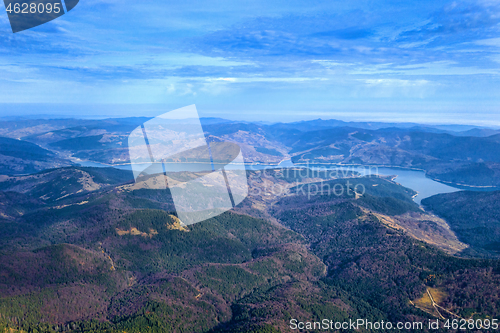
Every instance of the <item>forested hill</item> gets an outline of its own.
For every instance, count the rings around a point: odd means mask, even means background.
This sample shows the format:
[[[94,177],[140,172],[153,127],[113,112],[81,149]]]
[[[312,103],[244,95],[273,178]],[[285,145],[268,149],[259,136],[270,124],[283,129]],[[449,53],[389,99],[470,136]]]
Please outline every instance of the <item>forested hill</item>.
[[[423,200],[422,204],[432,211],[446,219],[452,229],[462,241],[472,245],[465,253],[469,255],[500,258],[500,191],[488,192],[479,192],[461,191],[456,193],[441,194],[430,197]]]
[[[390,321],[425,321],[439,317],[425,299],[427,291],[436,297],[436,302],[451,312],[445,317],[487,318],[500,316],[498,305],[499,262],[495,260],[463,259],[451,255],[464,247],[439,219],[423,211],[412,200],[414,192],[388,180],[376,177],[362,178],[352,172],[349,179],[324,179],[322,183],[313,183],[327,174],[315,174],[314,178],[283,176],[282,170],[268,171],[266,178],[255,178],[256,172],[249,172],[250,191],[261,195],[251,195],[233,210],[204,222],[184,227],[175,215],[172,199],[168,190],[154,190],[127,180],[127,175],[113,169],[65,168],[5,181],[0,208],[0,327],[27,332],[214,332],[292,332],[289,319],[318,320],[325,318],[342,321],[354,318]],[[296,190],[297,184],[312,184],[326,187],[323,195],[312,195]],[[278,185],[289,190],[281,195],[270,196],[270,190]],[[68,181],[44,182],[62,176]],[[69,191],[67,197],[56,196],[57,192]],[[327,192],[327,188],[336,188],[337,192]]]
[[[0,137],[0,174],[8,175],[15,174],[27,174],[54,167],[66,166],[71,164],[69,161],[59,158],[52,152],[46,149],[40,147],[36,144],[20,140],[4,137]]]

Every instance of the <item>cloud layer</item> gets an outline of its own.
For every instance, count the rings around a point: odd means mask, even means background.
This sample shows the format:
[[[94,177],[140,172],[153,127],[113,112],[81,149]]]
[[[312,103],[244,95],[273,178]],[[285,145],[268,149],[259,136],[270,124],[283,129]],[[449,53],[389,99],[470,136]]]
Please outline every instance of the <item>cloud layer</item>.
[[[358,1],[339,3],[328,1],[213,1],[209,7],[206,2],[192,1],[175,2],[151,1],[145,3],[128,0],[82,0],[74,10],[58,20],[18,34],[12,34],[5,14],[0,16],[0,103],[149,104],[164,105],[166,109],[196,103],[202,113],[233,118],[282,119],[283,113],[298,118],[344,114],[346,119],[357,113],[368,119],[378,119],[383,115],[426,121],[431,114],[441,121],[454,112],[470,121],[499,123],[500,87],[500,4],[496,1],[422,1],[403,4],[399,1]]]

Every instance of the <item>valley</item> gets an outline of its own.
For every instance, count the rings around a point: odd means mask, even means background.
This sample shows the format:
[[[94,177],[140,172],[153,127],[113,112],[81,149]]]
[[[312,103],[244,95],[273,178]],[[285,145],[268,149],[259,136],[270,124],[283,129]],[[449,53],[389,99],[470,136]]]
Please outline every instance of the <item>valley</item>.
[[[362,123],[320,120],[291,123],[280,123],[268,125],[233,121],[217,118],[201,118],[208,142],[226,141],[236,143],[241,147],[246,163],[276,164],[285,159],[290,159],[295,163],[338,165],[357,165],[414,169],[424,170],[427,177],[456,187],[473,190],[477,189],[495,190],[500,183],[500,169],[499,165],[500,135],[497,130],[458,126],[424,126],[416,124]],[[30,173],[52,167],[72,165],[77,161],[88,161],[109,164],[129,164],[127,138],[132,130],[150,118],[139,117],[80,121],[71,119],[63,120],[2,121],[3,130],[0,135],[32,143],[38,146],[18,148],[13,150],[22,151],[26,158],[34,158],[40,161],[23,160],[20,152],[0,153],[5,174]],[[44,154],[55,154],[56,158],[47,159]]]
[[[79,157],[101,163],[127,162],[125,135],[144,119],[125,119],[70,128],[48,127],[39,123],[14,134],[30,134],[18,142],[16,154],[37,154],[49,164],[30,164],[28,156],[22,172],[6,162],[0,182],[0,331],[22,332],[143,332],[146,328],[151,332],[290,332],[289,319],[313,320],[330,319],[340,321],[356,318],[391,321],[424,321],[437,318],[494,318],[500,315],[499,302],[500,264],[497,248],[499,243],[496,217],[500,214],[496,191],[460,191],[429,196],[419,206],[414,200],[417,192],[400,184],[391,176],[364,175],[353,168],[336,174],[330,172],[290,165],[263,170],[246,170],[250,196],[230,211],[200,223],[186,226],[177,218],[170,190],[154,189],[154,174],[135,182],[131,170],[75,166],[68,158]],[[426,169],[428,174],[448,163],[463,165],[483,155],[485,165],[496,162],[495,157],[484,153],[449,148],[465,141],[488,140],[490,149],[497,149],[495,135],[470,137],[442,133],[408,134],[408,129],[380,129],[313,128],[319,123],[262,125],[226,122],[211,119],[205,129],[212,139],[233,141],[246,147],[249,162],[277,163],[288,157],[297,162],[347,163],[393,165]],[[443,155],[436,140],[446,141],[449,157]],[[176,178],[199,177],[198,172],[183,172]],[[481,184],[475,175],[468,184]],[[305,126],[318,131],[304,131]]]
[[[351,178],[327,179],[327,174],[314,174],[313,178],[296,178],[292,171],[277,170],[262,178],[249,173],[250,191],[265,191],[272,184],[280,184],[289,189],[279,196],[250,196],[232,212],[192,226],[181,227],[172,212],[172,202],[168,191],[127,186],[125,171],[101,168],[68,168],[63,182],[52,184],[61,188],[70,187],[74,194],[63,198],[39,195],[47,180],[59,174],[59,169],[22,179],[24,186],[19,186],[20,178],[7,179],[4,189],[4,207],[9,197],[20,203],[18,196],[34,203],[27,212],[5,211],[2,221],[0,284],[4,286],[0,302],[3,325],[28,331],[35,328],[44,332],[67,330],[90,332],[140,331],[145,323],[159,332],[183,330],[204,332],[271,331],[288,331],[287,324],[290,317],[319,318],[323,316],[340,319],[363,317],[386,320],[426,318],[429,314],[412,306],[410,301],[423,296],[426,286],[443,288],[447,296],[440,304],[460,315],[473,307],[478,316],[496,314],[495,298],[486,307],[474,308],[475,300],[486,296],[469,294],[467,303],[458,302],[454,285],[477,282],[497,284],[498,261],[462,259],[447,254],[459,255],[469,246],[461,242],[442,220],[423,211],[412,201],[413,191],[379,177],[361,177],[352,173]],[[323,186],[337,184],[345,188],[345,195],[302,195],[294,189],[298,184],[310,184],[323,180]],[[363,195],[346,189],[355,182],[363,184],[367,190]],[[467,281],[460,277],[467,273]]]

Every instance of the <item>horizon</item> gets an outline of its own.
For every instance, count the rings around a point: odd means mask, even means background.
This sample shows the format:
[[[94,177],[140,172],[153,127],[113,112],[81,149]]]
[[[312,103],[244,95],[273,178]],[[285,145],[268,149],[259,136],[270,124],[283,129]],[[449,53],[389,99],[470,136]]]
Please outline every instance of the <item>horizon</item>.
[[[394,121],[366,120],[354,120],[335,118],[318,118],[302,119],[290,121],[269,121],[259,120],[235,119],[213,116],[200,116],[200,119],[218,119],[233,122],[259,123],[264,125],[285,124],[290,124],[303,122],[322,121],[337,121],[346,123],[345,127],[349,127],[350,124],[369,124],[388,125],[381,128],[397,127],[399,125],[405,125],[409,128],[417,127],[421,126],[426,127],[447,127],[468,128],[466,129],[447,129],[455,132],[466,131],[474,128],[481,129],[492,129],[496,130],[500,129],[500,124],[496,125],[489,123],[485,125],[480,125],[473,122],[445,122],[441,123],[433,122]],[[120,116],[112,116],[108,115],[80,117],[74,115],[46,114],[26,114],[28,115],[10,116],[0,116],[0,121],[42,120],[68,120],[72,119],[81,120],[109,120],[116,119],[139,118],[155,118],[152,116],[143,115],[133,116],[128,115]]]

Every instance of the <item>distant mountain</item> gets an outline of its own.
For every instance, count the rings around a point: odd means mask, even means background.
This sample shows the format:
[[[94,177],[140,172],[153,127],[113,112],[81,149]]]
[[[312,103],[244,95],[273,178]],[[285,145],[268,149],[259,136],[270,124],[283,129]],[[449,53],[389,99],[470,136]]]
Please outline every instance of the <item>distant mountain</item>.
[[[422,131],[435,132],[445,132],[453,134],[453,132],[462,132],[477,129],[491,130],[491,129],[469,125],[424,125],[416,123],[407,123],[401,122],[397,123],[383,122],[368,122],[344,121],[333,119],[317,119],[315,120],[303,121],[287,123],[280,123],[274,124],[271,126],[293,129],[297,129],[305,132],[338,127],[349,127],[363,129],[375,130],[385,128],[417,129]],[[472,131],[471,136],[475,133]]]
[[[352,127],[364,129],[372,129],[374,130],[387,127],[392,127],[407,128],[412,127],[420,125],[416,123],[395,123],[373,122],[360,122],[350,121],[348,122],[334,119],[330,119],[324,120],[319,118],[314,120],[285,123],[276,124],[273,126],[281,125],[281,124],[289,128],[293,128],[298,129],[302,131],[312,131],[330,128],[339,127]]]
[[[500,186],[500,135],[484,137],[456,136],[445,133],[437,133],[417,131],[411,129],[387,128],[376,130],[364,130],[348,127],[339,127],[326,130],[314,131],[297,134],[284,138],[284,143],[291,147],[292,160],[296,163],[336,163],[407,167],[425,169],[432,178],[459,184],[482,186]]]
[[[233,123],[238,122],[221,118],[213,117],[201,117],[200,120],[202,126],[216,124],[229,123]]]
[[[21,119],[19,120],[4,120],[0,121],[0,136],[15,138],[21,138],[30,135],[42,133],[53,130],[82,125],[83,124],[89,122],[96,122],[92,121],[75,119]]]
[[[500,134],[500,130],[491,129],[485,128],[474,128],[469,130],[461,132],[457,132],[453,133],[454,135],[461,136],[467,136],[482,137],[486,137]]]
[[[494,129],[461,125],[422,125],[410,123],[352,122],[319,119],[309,121],[269,124],[233,121],[220,118],[200,118],[209,142],[229,141],[239,144],[247,162],[278,163],[284,159],[292,158],[294,162],[369,164],[418,168],[426,170],[430,176],[441,181],[464,185],[481,186],[500,186],[500,168],[499,133]],[[130,132],[151,118],[139,117],[137,118],[115,118],[100,120],[82,120],[77,123],[75,119],[51,120],[24,120],[17,124],[13,122],[5,122],[5,132],[14,137],[24,134],[22,140],[31,142],[57,154],[58,158],[70,160],[85,160],[109,164],[128,163],[128,136]],[[41,165],[31,171],[43,170],[44,166]]]
[[[18,174],[24,174],[33,173],[45,169],[71,165],[69,161],[60,158],[52,152],[32,143],[15,139],[0,137],[0,174],[5,174],[9,175]]]
[[[67,167],[65,168],[52,169],[29,175],[5,177],[0,180],[0,191],[9,191],[26,194],[38,200],[54,202],[77,195],[78,196],[104,188],[108,186],[129,182],[134,179],[131,171],[118,170],[110,168]]]
[[[36,143],[47,149],[59,152],[61,156],[78,158],[84,160],[88,160],[106,163],[124,163],[129,161],[127,142],[131,131],[151,118],[141,117],[134,118],[114,118],[97,121],[93,121],[83,122],[79,125],[26,136],[21,139]]]

